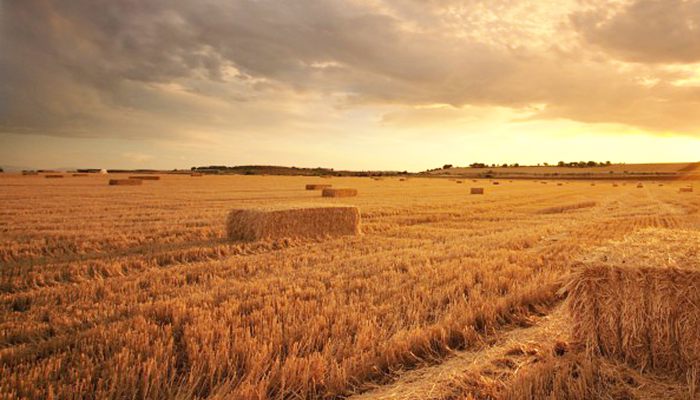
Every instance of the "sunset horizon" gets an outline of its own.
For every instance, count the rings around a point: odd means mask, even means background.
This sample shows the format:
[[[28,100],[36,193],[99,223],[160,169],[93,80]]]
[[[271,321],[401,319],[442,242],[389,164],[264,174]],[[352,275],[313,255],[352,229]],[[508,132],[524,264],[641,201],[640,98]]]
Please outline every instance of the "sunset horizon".
[[[321,165],[339,169],[424,170],[446,163],[534,163],[596,159],[632,163],[696,161],[700,142],[700,29],[700,10],[692,1],[564,1],[555,6],[541,2],[502,0],[489,3],[460,0],[422,3],[387,0],[317,1],[303,0],[280,3],[270,1],[140,2],[74,2],[34,1],[6,2],[0,4],[0,77],[0,164],[45,167],[99,165],[108,168],[170,169],[209,164]],[[652,15],[657,22],[650,27],[646,22]]]

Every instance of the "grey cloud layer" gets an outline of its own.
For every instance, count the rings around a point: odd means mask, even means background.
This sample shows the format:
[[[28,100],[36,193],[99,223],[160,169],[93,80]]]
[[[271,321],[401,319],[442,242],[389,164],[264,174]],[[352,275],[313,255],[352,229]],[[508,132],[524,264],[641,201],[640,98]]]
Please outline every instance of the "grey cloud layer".
[[[639,0],[611,11],[568,9],[561,21],[552,21],[545,2],[504,0],[493,1],[461,0],[429,1],[254,0],[152,1],[125,0],[30,0],[3,2],[0,8],[0,131],[92,136],[176,136],[200,129],[232,131],[287,127],[309,118],[288,105],[326,96],[349,108],[356,104],[426,105],[435,104],[523,107],[543,105],[542,111],[532,118],[566,118],[580,121],[621,123],[654,130],[692,131],[700,125],[697,88],[672,86],[671,81],[685,77],[681,73],[670,74],[657,63],[698,61],[698,2]],[[653,78],[654,84],[641,83],[641,78]],[[634,61],[622,68],[620,61]]]

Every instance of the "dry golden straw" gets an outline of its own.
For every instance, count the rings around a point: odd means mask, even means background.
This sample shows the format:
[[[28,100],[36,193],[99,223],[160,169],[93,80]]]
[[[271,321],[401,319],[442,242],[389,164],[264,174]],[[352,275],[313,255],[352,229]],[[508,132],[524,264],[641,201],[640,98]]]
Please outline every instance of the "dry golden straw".
[[[295,238],[311,238],[329,236],[356,235],[360,233],[360,214],[358,208],[353,206],[332,206],[328,207],[308,206],[293,206],[291,207],[275,207],[244,209],[234,209],[229,214],[227,224],[227,234],[229,239],[250,241],[264,239]]]
[[[160,176],[130,176],[129,179],[144,180],[160,180]]]
[[[322,190],[326,188],[329,188],[333,185],[327,184],[306,184],[305,189],[308,190]]]
[[[594,201],[587,201],[583,202],[559,206],[549,207],[539,210],[538,213],[543,214],[547,214],[562,213],[566,211],[584,208],[588,208],[596,206],[598,204]]]
[[[51,175],[45,175],[45,178],[53,179],[58,178],[63,178],[63,175],[49,174]]]
[[[573,332],[575,339],[586,345],[589,352],[620,360],[637,369],[671,373],[693,385],[700,384],[700,307],[700,271],[674,268],[624,267],[597,265],[582,266],[568,285],[569,298],[568,305],[574,321]]]
[[[679,189],[679,192],[684,193],[693,192],[693,188],[691,187],[683,187]]]
[[[474,195],[475,194],[484,194],[484,188],[471,188],[470,190],[470,194]]]
[[[347,188],[324,188],[322,191],[322,197],[354,197],[358,195],[357,189]]]
[[[140,185],[142,184],[142,180],[136,179],[110,179],[109,181],[109,185],[115,185],[119,186],[124,185]]]

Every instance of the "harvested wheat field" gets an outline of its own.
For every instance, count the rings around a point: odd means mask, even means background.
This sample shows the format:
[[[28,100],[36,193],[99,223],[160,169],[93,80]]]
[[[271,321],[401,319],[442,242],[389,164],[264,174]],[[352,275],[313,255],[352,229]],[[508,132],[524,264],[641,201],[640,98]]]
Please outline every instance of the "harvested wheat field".
[[[0,398],[197,399],[609,399],[697,398],[698,343],[691,331],[699,322],[696,286],[700,240],[700,195],[678,192],[688,182],[622,187],[575,182],[560,187],[520,179],[480,196],[470,196],[473,189],[438,178],[387,179],[380,184],[368,178],[333,177],[333,186],[356,189],[362,196],[327,198],[305,188],[318,178],[228,175],[193,180],[189,175],[162,175],[158,185],[143,185],[115,190],[104,176],[53,181],[8,173],[0,177],[0,377]]]

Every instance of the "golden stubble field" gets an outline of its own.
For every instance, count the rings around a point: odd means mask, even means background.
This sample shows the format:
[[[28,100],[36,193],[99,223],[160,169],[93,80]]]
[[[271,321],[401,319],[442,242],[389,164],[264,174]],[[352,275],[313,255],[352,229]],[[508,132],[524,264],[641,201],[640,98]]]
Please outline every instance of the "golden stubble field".
[[[623,184],[576,182],[501,181],[497,187],[487,180],[456,182],[445,179],[347,178],[162,175],[162,179],[137,186],[108,186],[106,176],[51,178],[5,175],[0,178],[0,398],[147,398],[328,399],[353,395],[391,381],[403,371],[438,364],[456,351],[476,350],[504,332],[527,327],[559,307],[561,296],[557,294],[573,264],[594,249],[647,228],[662,228],[678,232],[698,229],[699,192],[678,193],[687,182]],[[228,210],[247,206],[299,204],[356,204],[362,215],[362,235],[320,240],[285,239],[235,243],[224,237]],[[358,198],[324,198],[303,188],[311,182],[359,189]],[[453,398],[477,397],[474,386],[464,385]],[[469,195],[470,187],[485,187],[486,195]]]

